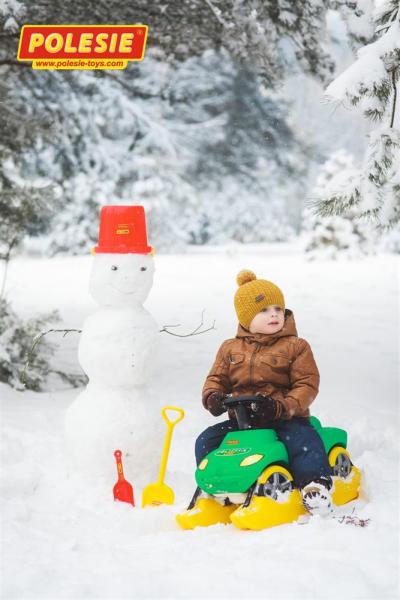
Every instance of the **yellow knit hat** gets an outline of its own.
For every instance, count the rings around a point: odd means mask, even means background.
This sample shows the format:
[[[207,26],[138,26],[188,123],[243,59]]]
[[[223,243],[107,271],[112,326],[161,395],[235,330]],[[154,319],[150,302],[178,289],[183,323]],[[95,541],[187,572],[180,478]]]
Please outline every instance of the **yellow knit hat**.
[[[250,270],[241,270],[237,276],[237,282],[239,286],[234,298],[234,304],[239,322],[245,329],[249,329],[250,324],[254,317],[264,308],[270,305],[278,305],[285,311],[285,303],[283,294],[279,287],[269,281],[261,279],[257,279],[256,275]]]

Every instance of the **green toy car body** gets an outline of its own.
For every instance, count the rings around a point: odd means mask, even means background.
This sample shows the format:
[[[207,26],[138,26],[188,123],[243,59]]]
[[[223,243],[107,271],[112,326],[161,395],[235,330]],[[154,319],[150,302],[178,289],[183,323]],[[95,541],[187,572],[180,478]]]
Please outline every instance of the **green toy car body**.
[[[215,495],[238,493],[246,493],[266,468],[273,464],[281,465],[289,469],[288,455],[284,444],[278,439],[274,429],[248,429],[231,432],[226,435],[219,448],[209,453],[201,462],[196,470],[195,477],[198,487],[208,494]],[[322,427],[320,421],[315,417],[310,417],[311,423],[320,436],[324,444],[327,455],[334,446],[347,447],[347,432],[341,429],[332,427]]]

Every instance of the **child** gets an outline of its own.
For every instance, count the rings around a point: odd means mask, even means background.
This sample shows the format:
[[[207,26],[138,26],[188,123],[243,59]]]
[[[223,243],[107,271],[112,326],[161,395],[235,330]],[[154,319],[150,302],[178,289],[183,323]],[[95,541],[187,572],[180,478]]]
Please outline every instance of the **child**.
[[[287,450],[295,486],[301,490],[304,505],[311,513],[326,514],[332,511],[330,490],[332,483],[332,473],[321,438],[311,425],[309,419],[309,406],[318,394],[319,374],[310,346],[306,340],[298,337],[293,312],[285,307],[283,292],[270,281],[258,279],[252,271],[241,271],[237,277],[238,289],[235,295],[234,303],[239,322],[236,338],[226,340],[221,346],[203,387],[202,398],[203,405],[214,416],[219,416],[227,410],[223,402],[225,394],[263,396],[263,403],[252,404],[254,429],[273,427]],[[228,431],[237,430],[238,425],[233,411],[228,410],[229,420],[220,422],[204,430],[196,441],[195,451],[197,464],[211,451],[218,447]]]

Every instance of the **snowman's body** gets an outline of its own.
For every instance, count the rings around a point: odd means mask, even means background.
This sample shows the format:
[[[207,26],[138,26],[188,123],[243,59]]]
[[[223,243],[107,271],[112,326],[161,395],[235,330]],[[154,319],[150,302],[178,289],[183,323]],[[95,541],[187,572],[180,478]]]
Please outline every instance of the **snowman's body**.
[[[90,283],[90,292],[101,307],[84,321],[79,350],[79,360],[89,379],[89,384],[67,410],[65,426],[67,450],[70,468],[73,472],[95,477],[105,477],[112,483],[116,473],[113,452],[120,448],[125,458],[125,471],[137,482],[154,479],[158,458],[161,399],[152,398],[148,385],[155,362],[155,350],[159,329],[155,321],[142,304],[146,299],[152,285],[154,269],[153,257],[149,254],[95,254]]]
[[[148,312],[141,306],[129,307],[103,307],[85,320],[79,347],[79,361],[90,381],[95,382],[99,385],[114,387],[127,387],[144,385],[151,375],[152,355],[158,332],[157,324]]]

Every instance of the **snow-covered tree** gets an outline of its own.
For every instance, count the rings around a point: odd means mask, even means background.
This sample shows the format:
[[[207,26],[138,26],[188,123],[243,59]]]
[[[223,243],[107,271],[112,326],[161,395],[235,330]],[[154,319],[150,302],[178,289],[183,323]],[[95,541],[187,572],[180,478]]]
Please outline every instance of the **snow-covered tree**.
[[[54,376],[75,387],[82,385],[88,380],[83,372],[75,373],[60,369],[53,363],[52,358],[56,345],[46,336],[42,335],[45,328],[53,325],[60,320],[59,313],[55,311],[25,320],[13,310],[9,302],[4,298],[0,298],[0,382],[4,382],[21,391],[28,389],[38,391],[44,389],[49,377]],[[34,348],[34,340],[39,334],[41,338],[39,344]]]
[[[325,26],[327,11],[331,8],[353,11],[353,22],[361,17],[368,0],[303,0],[297,3],[290,0],[191,0],[170,0],[166,2],[157,2],[145,0],[133,0],[124,3],[113,0],[106,2],[95,0],[71,3],[60,0],[49,2],[38,2],[34,0],[1,0],[0,14],[8,25],[9,36],[3,38],[0,50],[0,64],[17,64],[15,59],[18,40],[14,29],[25,23],[144,23],[149,25],[148,47],[160,49],[166,61],[183,61],[192,56],[200,56],[206,50],[227,50],[232,57],[261,75],[265,82],[281,82],[289,64],[288,54],[298,63],[301,69],[323,80],[333,72],[334,64],[325,47]]]
[[[171,82],[169,118],[178,136],[179,146],[192,148],[195,158],[188,163],[186,176],[192,183],[198,199],[197,211],[191,215],[187,227],[194,243],[220,243],[231,239],[242,242],[287,239],[288,231],[293,231],[298,198],[301,194],[305,171],[304,164],[298,158],[304,148],[286,122],[288,108],[283,98],[261,86],[255,74],[232,61],[226,52],[218,53],[207,51],[203,55],[184,62],[176,71]]]
[[[367,216],[380,228],[390,227],[400,221],[400,123],[397,86],[400,73],[400,0],[384,0],[375,15],[376,39],[359,50],[357,60],[327,87],[326,93],[329,100],[339,102],[348,101],[353,106],[358,108],[367,119],[378,124],[369,134],[369,140],[363,164],[356,175],[350,179],[344,187],[339,173],[337,186],[333,181],[328,192],[318,204],[318,212],[322,215],[341,214],[355,205],[360,215]]]
[[[21,104],[13,102],[9,90],[4,82],[0,80],[0,94],[2,101],[0,105],[0,221],[0,298],[4,293],[8,263],[12,256],[17,250],[26,236],[37,236],[46,231],[57,206],[56,200],[49,185],[49,181],[36,174],[29,179],[23,171],[22,152],[33,151],[35,137],[40,134],[44,138],[46,133],[43,123],[29,116],[29,109]]]
[[[317,258],[336,259],[341,257],[354,258],[367,254],[375,253],[378,235],[376,230],[370,222],[361,218],[356,206],[352,206],[340,215],[330,215],[326,216],[316,215],[312,208],[306,207],[303,212],[303,224],[302,243],[308,259],[313,260]],[[354,165],[354,157],[344,150],[339,150],[332,155],[329,160],[325,162],[321,168],[311,195],[311,206],[323,198],[352,185],[358,176],[358,171]]]
[[[97,241],[99,212],[101,205],[110,203],[131,204],[136,201],[146,207],[152,239],[157,239],[160,248],[175,242],[188,241],[184,229],[177,235],[179,224],[176,219],[182,218],[185,210],[194,210],[190,202],[193,192],[189,183],[185,183],[184,172],[189,155],[194,155],[188,147],[179,146],[173,130],[169,128],[164,114],[165,108],[159,98],[164,82],[168,80],[169,66],[150,58],[139,67],[143,70],[142,87],[143,98],[131,99],[135,94],[134,86],[124,85],[110,77],[95,77],[90,73],[71,73],[66,77],[53,73],[42,74],[46,90],[45,95],[29,82],[16,95],[22,95],[24,103],[39,111],[42,101],[52,117],[52,130],[55,136],[51,144],[44,143],[40,136],[36,139],[34,150],[25,153],[24,175],[37,173],[50,179],[62,201],[62,207],[53,223],[51,233],[45,238],[48,252],[86,252]],[[150,89],[155,98],[151,97],[145,86]]]
[[[53,224],[51,233],[46,237],[49,252],[85,252],[96,242],[99,209],[102,204],[139,202],[144,205],[147,213],[151,238],[160,250],[175,247],[180,243],[202,243],[228,240],[247,241],[286,239],[296,218],[305,170],[301,152],[302,146],[286,122],[287,107],[281,98],[261,87],[255,74],[240,67],[224,52],[207,51],[200,57],[190,59],[172,68],[150,54],[139,67],[143,98],[133,98],[133,90],[109,77],[95,78],[90,74],[71,74],[66,78],[54,73],[43,73],[46,92],[44,102],[51,113],[52,106],[63,107],[52,112],[52,130],[56,133],[51,145],[37,138],[34,150],[25,156],[24,175],[45,174],[56,187],[63,206]],[[21,91],[23,102],[36,110],[43,101],[43,95],[28,82]],[[251,204],[254,219],[240,233],[240,221],[247,203]]]

